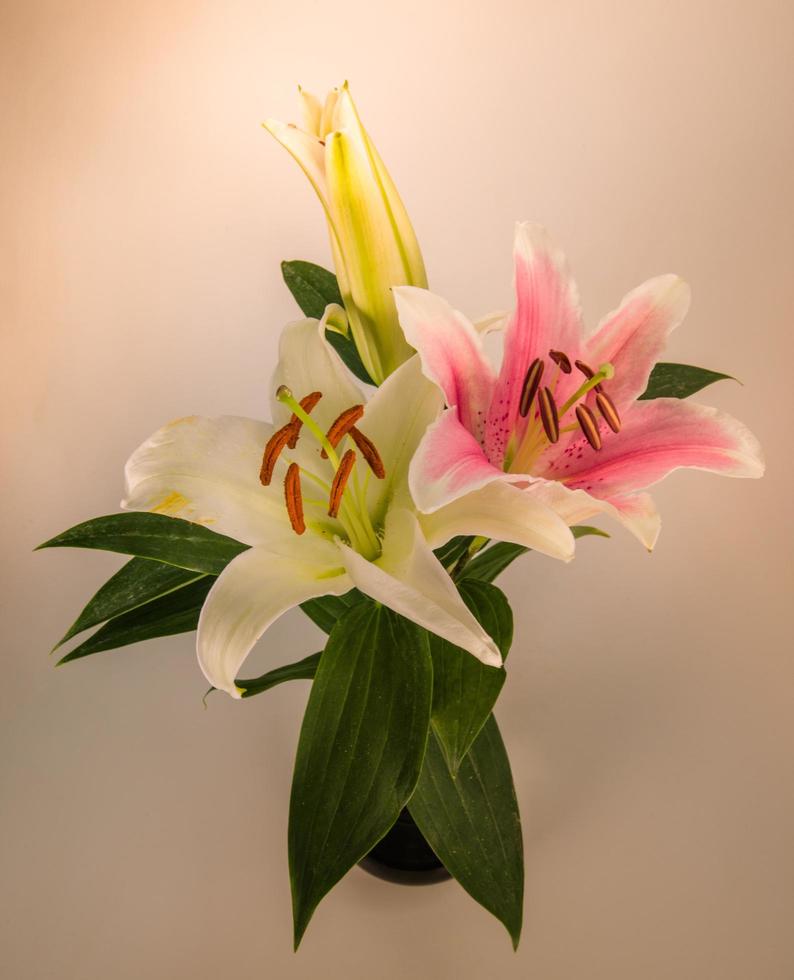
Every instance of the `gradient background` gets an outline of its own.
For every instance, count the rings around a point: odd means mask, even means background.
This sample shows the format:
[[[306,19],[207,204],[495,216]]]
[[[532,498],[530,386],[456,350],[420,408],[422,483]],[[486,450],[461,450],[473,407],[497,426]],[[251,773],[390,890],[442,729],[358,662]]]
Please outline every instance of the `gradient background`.
[[[6,2],[0,15],[2,93],[2,291],[3,629],[0,920],[3,976],[15,978],[524,978],[544,980],[790,980],[794,976],[791,590],[793,155],[794,9],[786,0],[513,3],[217,2]],[[569,252],[589,318],[598,318],[646,276],[677,270],[694,284],[694,305],[668,356],[738,374],[746,386],[723,383],[703,398],[747,420],[767,449],[769,474],[760,482],[722,480],[702,473],[678,473],[656,491],[665,527],[653,558],[620,530],[611,541],[585,540],[570,567],[528,555],[501,580],[516,610],[516,641],[498,714],[511,755],[524,821],[527,873],[525,931],[517,956],[500,926],[453,884],[408,891],[354,871],[320,907],[299,955],[293,957],[285,842],[290,773],[307,685],[296,683],[242,705],[218,696],[202,708],[203,682],[187,635],[103,655],[55,671],[46,651],[120,559],[91,552],[31,553],[32,546],[75,522],[116,509],[125,457],[156,426],[185,413],[262,415],[280,327],[296,313],[278,273],[282,257],[329,261],[320,208],[293,162],[258,126],[266,115],[294,119],[296,82],[321,91],[347,77],[414,219],[434,288],[474,316],[510,303],[512,222],[525,217],[546,223]],[[253,656],[254,669],[317,649],[318,632],[297,612],[275,626]]]

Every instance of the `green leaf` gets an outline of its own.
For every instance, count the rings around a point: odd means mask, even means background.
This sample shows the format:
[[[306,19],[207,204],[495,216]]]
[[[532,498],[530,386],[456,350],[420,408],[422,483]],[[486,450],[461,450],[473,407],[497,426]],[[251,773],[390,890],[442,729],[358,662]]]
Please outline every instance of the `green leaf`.
[[[327,329],[325,335],[327,340],[335,350],[348,369],[352,372],[354,376],[366,384],[374,386],[375,384],[364,365],[354,341],[350,335],[343,335],[333,330]]]
[[[289,680],[304,679],[312,679],[315,675],[323,652],[318,652],[296,662],[278,667],[256,678],[236,680],[237,686],[243,689],[242,698],[253,697]]]
[[[336,624],[354,604],[364,601],[371,601],[357,589],[353,589],[341,596],[330,595],[305,601],[299,605],[302,610],[323,632],[330,634]]]
[[[429,639],[433,665],[433,688],[432,729],[437,737],[450,770],[454,775],[492,710],[505,680],[505,669],[487,666],[466,651],[435,635],[430,635]],[[477,580],[463,580],[459,586],[460,594],[467,606],[494,641],[505,659],[509,651],[513,633],[512,611],[504,594],[495,586]]]
[[[321,320],[328,304],[337,304],[343,307],[343,300],[336,277],[333,273],[314,263],[298,260],[281,262],[282,275],[285,283],[305,316]]]
[[[149,639],[191,631],[197,628],[199,616],[205,598],[215,579],[205,576],[195,582],[112,619],[60,660],[59,665],[99,652],[121,647]]]
[[[464,568],[462,574],[462,580],[475,579],[486,582],[492,582],[517,558],[529,551],[527,547],[507,542],[498,542],[491,545],[474,557]],[[587,536],[611,537],[608,533],[596,527],[583,525],[579,525],[571,528],[573,535],[576,539]]]
[[[296,949],[320,900],[387,833],[412,794],[419,775],[427,741],[432,691],[432,665],[425,631],[380,605],[364,602],[353,607],[332,631],[312,686],[298,744],[289,814],[289,856]]]
[[[729,375],[689,365],[660,362],[655,365],[651,372],[646,390],[639,398],[645,400],[666,397],[684,399],[719,380],[737,380]]]
[[[177,518],[147,512],[131,512],[100,517],[82,523],[39,545],[37,550],[54,547],[76,547],[112,551],[156,560],[186,569],[216,575],[235,557],[249,547],[227,536],[216,533],[201,525]]]
[[[304,315],[321,320],[328,304],[334,303],[343,306],[343,300],[335,274],[313,263],[297,260],[281,262],[283,279]],[[362,362],[352,337],[328,329],[326,333],[326,338],[336,351],[345,364],[358,379],[370,385],[374,384]]]
[[[456,536],[449,541],[444,545],[433,552],[441,564],[448,568],[452,567],[468,550],[474,540],[474,536]]]
[[[520,817],[507,754],[494,717],[490,716],[454,778],[450,774],[437,738],[431,733],[419,782],[409,805],[409,811],[425,838],[447,869],[474,899],[505,925],[516,949],[520,937],[522,922],[524,872]]]
[[[99,589],[82,611],[74,623],[54,648],[58,648],[77,634],[185,586],[203,577],[203,573],[192,571],[144,558],[133,558],[128,562]]]

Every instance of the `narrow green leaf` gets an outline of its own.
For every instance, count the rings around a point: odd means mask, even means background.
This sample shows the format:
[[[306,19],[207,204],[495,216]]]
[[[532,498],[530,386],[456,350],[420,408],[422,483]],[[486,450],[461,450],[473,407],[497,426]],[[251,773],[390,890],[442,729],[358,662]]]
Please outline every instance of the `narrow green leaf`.
[[[475,579],[486,582],[492,582],[517,558],[529,551],[527,547],[507,542],[498,542],[491,545],[474,557],[464,568],[462,574],[462,580]],[[587,536],[597,536],[609,538],[610,534],[594,526],[579,525],[571,528],[574,538],[579,538]]]
[[[278,667],[256,678],[236,680],[237,686],[243,689],[242,698],[252,697],[289,680],[306,679],[313,679],[316,672],[323,652],[318,652],[296,662]]]
[[[203,573],[188,570],[160,562],[142,558],[132,558],[98,590],[54,649],[59,647],[79,633],[185,586],[203,577]]]
[[[434,554],[443,565],[448,568],[452,567],[467,551],[474,540],[474,536],[456,536],[439,548],[435,549]]]
[[[214,581],[213,577],[205,576],[195,582],[112,619],[60,660],[59,665],[103,651],[114,649],[149,639],[191,631],[197,628],[199,616],[205,598]]]
[[[494,717],[490,716],[460,767],[455,778],[450,774],[437,738],[431,733],[419,782],[408,808],[420,830],[447,869],[475,900],[505,925],[516,949],[520,937],[523,913],[523,849],[519,811],[507,754]]]
[[[354,604],[364,601],[370,601],[358,589],[353,589],[341,596],[330,595],[305,601],[299,606],[302,610],[323,632],[330,634],[336,624]]]
[[[156,560],[186,569],[216,575],[220,573],[229,561],[245,550],[248,546],[210,530],[204,526],[177,518],[146,512],[130,512],[96,518],[80,524],[39,545],[38,549],[57,547],[76,547],[112,551]]]
[[[336,277],[333,273],[314,263],[298,260],[281,262],[282,275],[285,283],[305,316],[321,320],[327,306],[332,303],[343,306],[343,300]]]
[[[684,399],[719,380],[737,380],[729,375],[689,365],[661,362],[655,365],[651,372],[646,390],[639,398],[646,400],[666,397]]]
[[[313,263],[297,260],[282,262],[281,267],[284,280],[302,312],[308,317],[322,319],[326,306],[333,303],[343,306],[343,301],[336,277],[333,273]],[[370,385],[374,384],[362,362],[352,337],[343,335],[333,330],[326,330],[326,338],[352,373],[360,380]]]
[[[429,639],[433,665],[433,703],[431,723],[451,772],[455,773],[491,712],[505,681],[505,669],[487,666],[466,651],[431,633]],[[491,636],[505,660],[509,651],[513,633],[513,620],[511,608],[504,594],[496,586],[476,580],[463,580],[459,586],[461,597],[485,631]]]
[[[311,690],[299,740],[291,796],[289,822],[289,856],[296,949],[320,900],[388,832],[413,792],[421,767],[427,741],[432,695],[432,665],[425,631],[377,604],[363,603],[355,605],[332,631]]]

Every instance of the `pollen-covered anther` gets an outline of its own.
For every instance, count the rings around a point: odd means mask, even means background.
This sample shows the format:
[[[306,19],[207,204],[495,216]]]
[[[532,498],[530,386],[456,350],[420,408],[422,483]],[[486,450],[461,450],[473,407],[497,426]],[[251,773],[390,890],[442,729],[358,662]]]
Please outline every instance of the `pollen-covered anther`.
[[[332,424],[326,433],[326,437],[331,446],[334,448],[338,445],[342,438],[349,433],[353,426],[360,420],[364,413],[364,405],[355,405],[342,412]],[[327,458],[327,454],[324,448],[321,452],[321,458]]]
[[[554,444],[559,440],[560,430],[557,406],[549,387],[545,387],[539,391],[538,396],[540,415],[541,421],[546,435],[550,443]]]
[[[301,399],[299,404],[306,413],[310,414],[322,397],[322,392],[315,391]],[[295,449],[303,423],[303,420],[293,413],[289,424],[293,427],[293,434],[288,443],[288,448]]]
[[[538,389],[544,370],[544,362],[537,357],[530,365],[523,384],[519,406],[519,412],[522,417],[526,417],[528,414]]]
[[[549,350],[549,356],[554,363],[557,364],[561,371],[566,375],[572,373],[572,367],[570,359],[564,352],[556,350]]]
[[[611,430],[617,434],[621,428],[621,420],[618,412],[612,400],[604,391],[596,393],[596,404],[600,413]]]
[[[354,450],[350,449],[345,452],[332,482],[329,500],[329,506],[328,515],[333,518],[337,517],[339,512],[344,492],[353,467],[356,460],[356,454]]]
[[[379,479],[385,479],[385,468],[381,457],[373,442],[362,432],[355,426],[350,429],[349,435],[352,439],[366,461],[374,475]]]
[[[262,485],[266,487],[270,484],[278,459],[282,451],[289,443],[293,435],[293,428],[292,423],[288,423],[273,434],[266,445],[260,470],[259,478]]]
[[[586,363],[580,360],[576,360],[574,363],[578,370],[589,380],[595,376],[596,372]],[[603,391],[601,384],[599,383],[594,386],[594,390],[598,393]]]
[[[298,463],[292,462],[288,468],[284,483],[285,498],[287,511],[292,528],[299,535],[303,534],[306,528],[304,519],[302,493],[300,479],[300,469]]]
[[[602,445],[601,437],[597,421],[593,412],[586,405],[579,405],[576,409],[576,416],[580,427],[588,442],[594,450],[599,450]]]

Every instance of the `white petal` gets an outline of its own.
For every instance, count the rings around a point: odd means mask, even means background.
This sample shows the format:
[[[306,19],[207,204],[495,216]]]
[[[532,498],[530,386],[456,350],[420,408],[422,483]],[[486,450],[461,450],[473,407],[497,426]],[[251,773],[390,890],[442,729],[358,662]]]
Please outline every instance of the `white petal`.
[[[370,478],[368,497],[369,510],[377,524],[381,523],[389,502],[407,490],[407,475],[410,462],[427,428],[439,415],[443,406],[442,396],[436,386],[423,375],[418,357],[414,356],[394,372],[374,393],[366,407],[364,415],[358,427],[374,443],[384,463],[386,478],[381,481]]]
[[[353,587],[349,577],[344,573],[329,577],[335,566],[327,562],[328,556],[335,560],[340,572],[338,552],[333,546],[323,542],[311,542],[306,556],[290,558],[257,548],[242,553],[226,567],[208,594],[200,615],[197,638],[197,650],[200,667],[211,685],[239,699],[242,692],[235,682],[239,670],[251,649],[269,625],[285,612],[307,599],[329,594],[340,595]],[[324,545],[315,551],[315,544]]]
[[[325,170],[325,149],[319,137],[306,132],[293,125],[286,124],[277,120],[269,119],[263,123],[264,128],[293,156],[310,181],[322,203],[330,222],[330,216],[326,189]]]
[[[325,431],[342,411],[354,405],[364,403],[364,397],[339,357],[325,338],[325,317],[321,321],[306,319],[289,323],[282,333],[279,349],[279,360],[271,382],[272,413],[277,425],[284,424],[291,415],[291,409],[275,399],[275,392],[280,385],[286,385],[298,401],[313,391],[321,391],[323,396],[311,415]],[[335,307],[331,306],[325,313],[333,313]]]
[[[287,539],[291,533],[280,489],[275,484],[265,489],[258,480],[264,448],[273,431],[270,424],[239,417],[227,416],[214,419],[192,416],[172,422],[156,432],[133,453],[125,467],[125,496],[121,506],[133,510],[152,511],[196,522],[250,545],[272,543],[275,536]]]
[[[457,535],[476,535],[516,543],[567,562],[574,557],[575,541],[567,523],[549,506],[526,491],[500,481],[496,481],[445,506],[431,514],[420,516],[420,523],[430,546],[435,549]]]
[[[382,556],[375,562],[370,562],[343,544],[339,544],[343,560],[351,579],[361,591],[393,610],[472,654],[488,666],[500,666],[502,662],[498,649],[463,602],[452,581],[423,538],[415,516],[409,510],[397,509],[389,512],[385,530]]]

